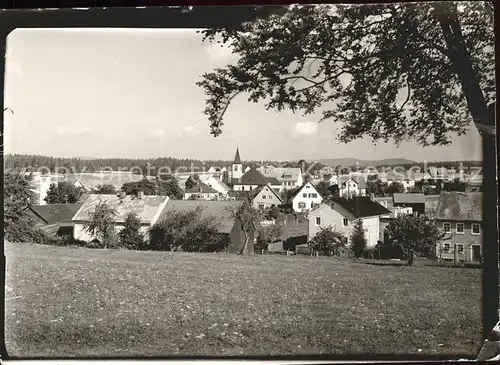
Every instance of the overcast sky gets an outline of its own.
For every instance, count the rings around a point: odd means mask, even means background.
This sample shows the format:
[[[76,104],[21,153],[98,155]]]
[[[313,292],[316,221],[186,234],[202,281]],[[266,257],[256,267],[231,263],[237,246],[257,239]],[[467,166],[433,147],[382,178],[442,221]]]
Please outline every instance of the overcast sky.
[[[480,137],[473,126],[466,136],[454,137],[452,147],[422,148],[411,142],[403,143],[398,150],[393,143],[374,145],[369,138],[341,145],[334,138],[337,131],[334,121],[317,122],[318,116],[303,117],[289,112],[266,111],[262,104],[249,103],[244,95],[237,97],[226,113],[222,136],[215,138],[209,134],[209,122],[202,112],[204,108],[204,92],[194,84],[203,73],[235,61],[234,55],[216,44],[202,43],[200,35],[193,30],[81,29],[17,29],[8,36],[7,44],[5,87],[5,105],[14,110],[15,116],[5,112],[5,152],[37,154],[56,156],[121,157],[142,158],[168,156],[183,158],[214,159],[232,159],[237,145],[243,160],[287,160],[352,157],[362,159],[377,159],[402,157],[418,161],[431,160],[481,159]]]

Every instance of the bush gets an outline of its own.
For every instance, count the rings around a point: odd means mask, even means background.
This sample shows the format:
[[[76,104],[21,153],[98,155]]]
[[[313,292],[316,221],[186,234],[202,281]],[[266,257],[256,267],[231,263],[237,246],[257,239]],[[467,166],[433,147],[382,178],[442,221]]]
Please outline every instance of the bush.
[[[357,258],[361,257],[367,245],[367,241],[365,237],[365,229],[363,229],[362,220],[358,218],[355,222],[354,228],[351,235],[351,250],[355,257]]]
[[[366,259],[372,259],[374,255],[374,248],[370,247],[368,247],[364,249],[362,253],[362,257]]]
[[[140,230],[141,228],[141,222],[139,217],[135,214],[130,213],[126,218],[124,224],[124,228],[118,233],[119,239],[119,247],[123,248],[135,250],[140,250],[144,248],[145,244],[145,240],[144,236]]]
[[[203,216],[203,209],[199,207],[190,211],[172,211],[164,218],[153,226],[150,233],[150,243],[145,249],[162,251],[179,250],[190,252],[214,252],[223,251],[228,245],[229,241],[226,235],[222,235],[218,233],[218,223],[214,216]]]

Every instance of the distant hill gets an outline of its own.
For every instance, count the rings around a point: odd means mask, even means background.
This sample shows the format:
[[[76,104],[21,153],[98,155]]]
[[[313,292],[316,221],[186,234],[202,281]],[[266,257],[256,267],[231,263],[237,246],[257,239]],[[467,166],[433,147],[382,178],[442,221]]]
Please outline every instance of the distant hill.
[[[403,158],[396,158],[376,160],[361,160],[353,158],[338,158],[336,159],[319,159],[318,162],[326,165],[335,166],[339,165],[347,167],[350,166],[355,166],[358,162],[360,168],[371,166],[393,166],[409,164],[415,164],[417,165],[421,163],[407,159]]]

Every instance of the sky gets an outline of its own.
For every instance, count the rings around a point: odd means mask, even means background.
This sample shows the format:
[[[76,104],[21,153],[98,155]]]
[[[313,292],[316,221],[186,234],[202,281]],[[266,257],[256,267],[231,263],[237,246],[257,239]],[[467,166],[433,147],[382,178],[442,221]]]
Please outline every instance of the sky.
[[[211,135],[207,117],[202,112],[205,106],[204,91],[195,84],[203,74],[238,60],[227,48],[214,43],[202,43],[200,34],[193,29],[46,29],[17,29],[9,34],[7,41],[4,99],[5,105],[14,111],[14,115],[8,112],[4,113],[4,153],[38,154],[59,157],[73,156],[142,158],[165,157],[232,160],[238,146],[242,160],[289,160],[351,157],[368,160],[391,158],[406,158],[417,161],[460,160],[481,159],[481,138],[472,124],[469,132],[463,136],[454,136],[450,147],[421,147],[413,142],[403,142],[398,149],[394,143],[373,143],[370,137],[342,145],[335,138],[339,130],[334,121],[318,122],[321,110],[315,115],[303,116],[299,113],[267,111],[262,103],[250,103],[243,94],[234,99],[225,116],[222,134],[216,138]]]

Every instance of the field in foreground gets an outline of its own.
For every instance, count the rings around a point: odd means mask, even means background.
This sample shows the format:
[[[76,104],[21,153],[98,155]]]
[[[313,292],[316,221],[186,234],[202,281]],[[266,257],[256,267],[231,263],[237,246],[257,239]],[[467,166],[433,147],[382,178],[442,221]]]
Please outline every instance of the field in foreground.
[[[6,344],[9,355],[17,357],[156,356],[237,356],[346,354],[374,354],[477,355],[481,339],[481,271],[474,269],[378,266],[326,258],[271,256],[244,257],[222,254],[165,253],[99,250],[5,243],[5,252],[7,260],[5,317]]]

